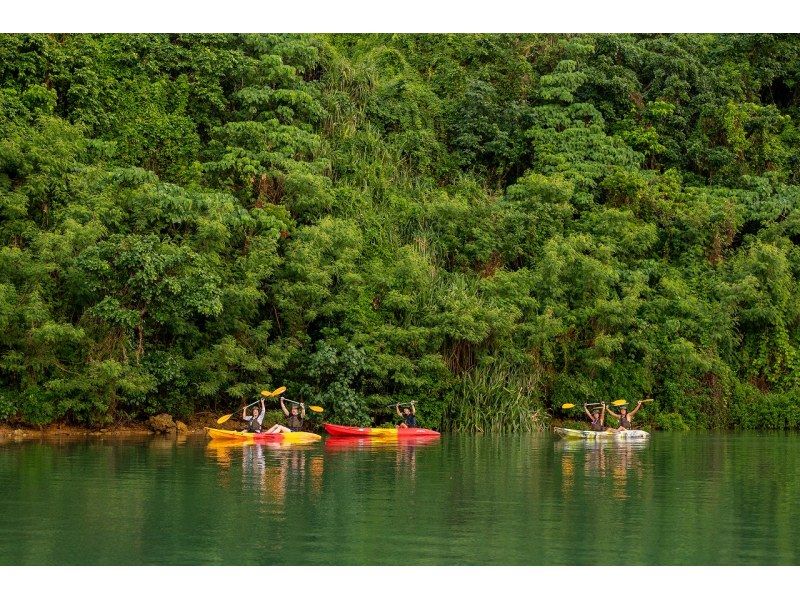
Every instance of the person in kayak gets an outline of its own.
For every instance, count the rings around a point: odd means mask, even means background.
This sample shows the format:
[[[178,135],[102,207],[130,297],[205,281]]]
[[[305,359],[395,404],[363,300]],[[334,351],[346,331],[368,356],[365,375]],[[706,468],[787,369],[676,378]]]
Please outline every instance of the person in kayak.
[[[286,407],[284,397],[281,397],[280,402],[282,410],[287,418],[287,427],[277,423],[266,432],[271,434],[278,433],[284,433],[302,430],[305,416],[305,408],[304,403],[299,403],[299,409],[298,404],[292,401],[291,411]]]
[[[613,416],[619,420],[619,424],[615,431],[632,430],[632,418],[641,407],[642,405],[642,401],[638,401],[636,408],[628,414],[626,406],[621,406],[619,413],[614,412],[611,408],[607,407],[606,410]]]
[[[404,421],[398,426],[401,428],[417,428],[417,422],[415,416],[415,406],[413,400],[410,404],[410,410],[408,406],[404,406],[401,413],[400,404],[396,404],[396,410],[398,415],[402,417]]]
[[[258,407],[254,407],[252,411],[252,415],[248,416],[246,412],[247,408],[246,406],[243,410],[242,419],[249,422],[245,431],[255,433],[261,433],[262,425],[265,414],[265,405],[263,397],[260,403],[260,411]]]
[[[601,404],[602,408],[595,407],[591,412],[584,404],[584,409],[590,420],[590,430],[598,432],[602,432],[606,430],[604,422],[605,414],[607,408],[604,402]]]

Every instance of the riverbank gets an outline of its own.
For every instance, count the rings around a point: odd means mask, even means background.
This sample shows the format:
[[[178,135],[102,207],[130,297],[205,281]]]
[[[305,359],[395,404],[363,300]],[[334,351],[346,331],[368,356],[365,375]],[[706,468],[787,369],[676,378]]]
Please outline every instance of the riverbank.
[[[56,423],[43,426],[17,425],[12,426],[6,423],[0,423],[0,441],[11,439],[21,440],[60,437],[90,437],[103,436],[120,437],[156,435],[165,433],[157,431],[146,421],[140,422],[124,422],[114,423],[101,427],[82,426],[63,423]],[[204,427],[214,425],[217,416],[210,414],[199,414],[188,419],[185,423],[185,428],[177,428],[166,433],[179,434],[199,434],[204,433]]]
[[[147,421],[137,421],[115,422],[102,427],[94,426],[84,426],[65,423],[54,423],[41,426],[35,426],[20,423],[13,425],[6,422],[0,422],[0,443],[5,441],[63,437],[70,438],[107,436],[112,437],[123,437],[174,434],[183,435],[204,434],[206,426],[232,430],[241,428],[243,422],[235,417],[221,425],[215,422],[220,417],[220,413],[201,412],[182,420],[163,414],[154,417]],[[263,426],[268,427],[277,422],[282,422],[282,414],[277,411],[267,411]]]
[[[55,436],[70,436],[111,435],[119,436],[126,435],[148,435],[156,433],[143,424],[123,425],[99,429],[82,427],[63,424],[55,424],[39,427],[17,426],[13,427],[0,423],[0,437],[24,438],[35,438]]]

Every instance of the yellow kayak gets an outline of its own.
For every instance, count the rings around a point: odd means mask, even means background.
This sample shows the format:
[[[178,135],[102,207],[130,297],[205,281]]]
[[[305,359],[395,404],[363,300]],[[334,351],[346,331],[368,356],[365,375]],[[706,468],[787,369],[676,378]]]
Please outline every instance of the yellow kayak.
[[[321,436],[310,432],[292,432],[272,434],[262,433],[256,433],[218,429],[205,427],[205,429],[209,437],[214,440],[236,441],[247,444],[264,443],[306,443],[315,442],[321,440]]]

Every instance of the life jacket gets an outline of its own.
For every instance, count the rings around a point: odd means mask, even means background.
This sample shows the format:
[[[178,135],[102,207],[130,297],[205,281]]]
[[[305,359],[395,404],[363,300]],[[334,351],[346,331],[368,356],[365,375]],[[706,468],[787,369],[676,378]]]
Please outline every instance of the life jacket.
[[[604,425],[600,418],[596,418],[598,419],[592,421],[590,425],[592,431],[596,431],[599,432],[604,430]]]
[[[417,426],[415,415],[411,414],[403,417],[406,425],[410,428],[416,428]]]
[[[627,413],[624,415],[620,414],[619,423],[620,427],[622,427],[626,429],[630,429],[631,427],[631,422],[629,418],[629,415]]]
[[[287,427],[293,431],[298,431],[302,430],[303,424],[303,420],[301,416],[297,415],[289,414],[287,421]]]
[[[253,433],[260,433],[262,428],[262,427],[258,420],[255,416],[251,416],[251,418],[249,421],[247,431]]]

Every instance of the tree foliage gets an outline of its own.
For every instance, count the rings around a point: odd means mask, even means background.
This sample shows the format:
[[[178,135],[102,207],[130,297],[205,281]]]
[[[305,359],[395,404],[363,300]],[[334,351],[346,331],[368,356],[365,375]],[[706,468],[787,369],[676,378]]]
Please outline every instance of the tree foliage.
[[[324,406],[330,418],[345,423],[385,423],[395,402],[418,399],[420,423],[460,430],[526,430],[536,425],[529,413],[583,400],[656,399],[646,412],[657,427],[798,427],[800,231],[800,40],[788,35],[148,35],[0,35],[0,420],[43,424],[58,420],[97,424],[166,411],[185,416],[202,409],[230,410],[265,387],[287,385],[293,395]]]

